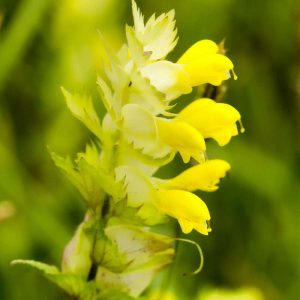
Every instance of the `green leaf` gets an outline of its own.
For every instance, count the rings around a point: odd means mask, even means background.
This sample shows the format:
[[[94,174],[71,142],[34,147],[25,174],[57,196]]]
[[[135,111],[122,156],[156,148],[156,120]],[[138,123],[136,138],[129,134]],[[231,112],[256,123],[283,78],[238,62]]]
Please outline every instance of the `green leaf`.
[[[100,292],[96,285],[94,281],[90,281],[86,283],[84,289],[80,292],[79,299],[88,300],[100,300]]]
[[[136,64],[137,65],[141,67],[142,66],[146,64],[148,56],[144,55],[144,50],[142,45],[138,40],[135,35],[133,28],[127,25],[126,26],[126,34],[128,45],[130,56]]]
[[[78,296],[84,290],[86,283],[82,278],[72,275],[62,274],[57,267],[39,262],[31,260],[15,260],[11,263],[14,265],[19,264],[27,265],[37,270],[43,274],[47,278],[71,295]]]
[[[13,260],[11,264],[13,265],[20,264],[21,264],[33,267],[35,269],[42,272],[46,275],[51,275],[60,274],[60,270],[55,266],[32,260],[28,260],[16,259],[18,260]]]
[[[124,68],[121,64],[121,62],[110,61],[110,66],[107,66],[105,69],[106,74],[110,82],[111,87],[107,84],[105,80],[98,75],[97,83],[103,104],[110,115],[114,120],[120,120],[120,114],[124,99],[127,97],[128,89],[130,82],[129,75],[125,72]],[[124,61],[123,64],[127,64],[127,61]]]
[[[78,296],[86,289],[86,281],[80,277],[79,277],[75,275],[64,274],[60,273],[61,274],[53,274],[45,275],[46,277],[57,285],[69,294],[71,295]]]
[[[70,158],[71,157],[64,158],[60,156],[53,152],[50,152],[52,158],[56,166],[61,169],[63,173],[78,190],[89,205],[94,206],[103,202],[104,194],[99,181],[95,184],[94,184],[96,180],[94,172],[89,171],[85,168],[83,162],[81,165],[81,170],[76,169],[73,163]]]
[[[84,180],[89,188],[86,189],[90,191],[90,197],[92,197],[95,189],[96,191],[98,186],[103,189],[106,194],[111,195],[115,200],[120,199],[124,197],[123,185],[115,180],[114,174],[106,172],[102,166],[102,160],[99,159],[100,155],[95,145],[91,144],[92,145],[87,145],[85,153],[79,153],[76,162],[78,170]]]
[[[92,132],[101,140],[103,139],[103,135],[101,125],[97,114],[94,108],[93,103],[91,98],[86,96],[82,95],[75,94],[73,95],[62,87],[61,89],[63,94],[65,97],[66,103],[69,109],[75,117],[79,120]]]
[[[75,169],[74,165],[70,157],[68,157],[64,158],[58,155],[54,152],[53,152],[49,149],[50,154],[52,159],[57,167],[60,168],[63,173],[79,191],[87,201],[86,194],[81,182],[81,179],[79,174]]]
[[[112,271],[117,273],[122,272],[125,270],[128,265],[128,261],[123,253],[120,253],[118,248],[116,244],[114,243],[104,235],[102,240],[105,244],[104,245],[104,250],[100,261],[99,262],[102,266]],[[98,241],[96,243],[95,252],[97,251]]]
[[[123,45],[123,54],[127,48],[127,55],[117,56],[100,34],[100,37],[107,57],[104,61],[104,67],[106,75],[110,82],[110,87],[104,79],[99,76],[98,75],[97,82],[103,103],[106,109],[114,120],[119,119],[120,115],[121,108],[123,104],[122,102],[124,98],[124,92],[126,95],[126,90],[130,82],[129,76],[125,69],[125,67],[129,61],[127,45]]]
[[[101,97],[103,103],[107,111],[110,115],[115,116],[115,111],[113,106],[114,102],[112,91],[111,89],[105,81],[104,79],[99,76],[97,78],[97,85],[99,86],[99,90]]]
[[[102,169],[101,162],[99,159],[99,153],[94,145],[88,146],[85,153],[79,153],[74,165],[69,157],[65,158],[61,157],[53,152],[50,151],[51,156],[56,166],[60,168],[66,176],[79,191],[90,206],[95,207],[103,204],[105,194],[109,194],[115,199],[119,199],[123,197],[124,193],[122,184],[115,181],[113,174],[108,174]]]

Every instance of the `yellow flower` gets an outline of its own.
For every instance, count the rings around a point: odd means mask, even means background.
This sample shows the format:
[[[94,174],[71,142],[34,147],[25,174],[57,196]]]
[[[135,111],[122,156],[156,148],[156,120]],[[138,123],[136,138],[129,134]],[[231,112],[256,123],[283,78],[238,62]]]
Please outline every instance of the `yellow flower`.
[[[180,121],[168,120],[164,120],[158,117],[157,122],[160,139],[179,152],[182,158],[185,163],[189,162],[191,157],[198,161],[203,161],[203,154],[206,148],[203,136],[194,128],[188,124]]]
[[[226,79],[230,78],[230,70],[233,70],[233,64],[230,59],[223,55],[219,53],[219,48],[217,44],[210,40],[201,40],[188,49],[180,58],[177,63],[183,65],[185,71],[187,72],[191,86],[196,86],[207,83],[218,86]]]
[[[154,198],[154,203],[158,210],[172,217],[177,219],[182,229],[183,233],[189,233],[194,229],[199,232],[206,235],[211,231],[209,224],[210,217],[208,209],[205,203],[198,197],[190,192],[197,190],[201,190],[211,192],[217,190],[220,179],[225,176],[226,172],[230,169],[230,165],[225,161],[216,159],[216,160],[207,161],[201,164],[192,167],[186,170],[173,179],[166,180],[154,179],[155,184],[156,182],[158,197]]]
[[[166,181],[165,186],[171,189],[180,189],[188,191],[193,191],[200,190],[210,192],[216,191],[218,188],[218,184],[222,178],[226,175],[226,172],[230,170],[230,166],[227,162],[223,160],[216,159],[214,160],[210,160],[192,167],[186,170],[174,178]]]
[[[207,235],[211,230],[208,224],[210,216],[207,206],[199,197],[188,191],[182,190],[180,188],[169,186],[160,179],[146,176],[136,168],[127,166],[121,166],[115,169],[116,177],[117,181],[123,181],[127,197],[127,205],[130,207],[134,207],[139,209],[137,215],[143,219],[148,224],[152,225],[164,221],[164,215],[167,215],[177,219],[184,233],[189,233],[194,229],[203,234]],[[186,181],[186,188],[190,184]]]
[[[156,201],[157,201],[156,205],[159,211],[161,211],[166,214],[177,219],[181,227],[182,231],[186,234],[190,232],[194,229],[200,233],[207,235],[211,230],[209,227],[208,222],[210,219],[210,215],[207,207],[205,203],[198,197],[192,193],[186,191],[180,190],[170,190],[160,189],[158,192],[159,196]]]
[[[208,83],[218,86],[222,84],[223,81],[230,78],[230,71],[232,71],[235,80],[236,78],[233,72],[233,64],[229,58],[219,52],[219,48],[217,44],[209,40],[203,40],[196,43],[186,51],[176,63],[164,60],[156,61],[146,65],[140,70],[143,77],[148,78],[152,86],[153,86],[159,91],[165,94],[166,100],[172,100],[183,94],[187,94],[191,92],[193,87]]]
[[[197,161],[203,161],[203,154],[206,148],[204,139],[200,132],[196,130],[193,126],[179,120],[159,118],[152,115],[144,108],[136,104],[129,104],[122,107],[122,111],[123,123],[122,121],[123,135],[124,139],[131,144],[137,149],[141,149],[146,154],[150,155],[155,158],[160,158],[173,153],[179,152],[184,162],[188,162],[192,156]]]
[[[198,130],[202,134],[204,138],[212,138],[216,140],[220,146],[224,146],[230,141],[231,137],[238,134],[238,130],[235,122],[240,122],[241,117],[238,111],[233,107],[227,104],[223,103],[217,103],[211,99],[205,98],[200,98],[202,99],[195,100],[180,112],[177,117],[177,120],[185,122],[189,124]],[[245,131],[241,126],[241,132]]]

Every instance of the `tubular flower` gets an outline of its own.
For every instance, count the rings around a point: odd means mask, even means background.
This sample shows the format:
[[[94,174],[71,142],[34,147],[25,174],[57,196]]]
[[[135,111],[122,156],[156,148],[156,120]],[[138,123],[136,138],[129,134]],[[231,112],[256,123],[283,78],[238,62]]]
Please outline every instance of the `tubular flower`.
[[[219,53],[219,48],[217,44],[210,40],[201,40],[196,43],[187,50],[180,58],[177,63],[183,65],[184,70],[187,72],[189,80],[190,86],[197,86],[205,83],[209,83],[217,86],[221,84],[226,79],[230,78],[230,71],[233,70],[233,64],[230,59],[223,55]]]
[[[201,40],[188,49],[180,58],[176,63],[163,60],[163,61],[152,62],[141,69],[141,73],[144,77],[149,79],[151,84],[159,91],[165,94],[167,100],[172,100],[181,95],[190,93],[192,91],[192,87],[207,83],[217,86],[221,85],[223,81],[229,79],[231,70],[235,80],[237,78],[233,72],[233,64],[229,58],[219,52],[219,48],[217,44],[210,40]]]
[[[200,198],[193,194],[189,192],[180,190],[159,190],[158,192],[159,196],[156,204],[159,208],[159,210],[177,219],[180,225],[183,232],[188,233],[194,229],[199,232],[206,235],[212,230],[208,227],[210,216],[208,209],[206,205]]]
[[[204,140],[202,135],[190,125],[186,123],[178,121],[169,121],[158,119],[157,122],[159,134],[161,139],[170,146],[179,152],[182,158],[185,163],[189,162],[191,157],[198,161],[203,161],[203,154],[206,148]]]
[[[189,124],[195,128],[202,134],[204,138],[212,138],[217,141],[220,146],[226,145],[230,140],[232,136],[236,136],[238,134],[238,130],[236,125],[237,121],[241,123],[241,117],[238,111],[233,107],[227,104],[223,103],[217,103],[210,99],[206,98],[202,98],[194,101],[181,111],[178,115],[176,119],[185,122]],[[241,126],[241,132],[245,131],[241,124]]]
[[[188,169],[174,178],[167,180],[162,180],[158,178],[146,176],[136,168],[127,166],[121,166],[116,169],[117,180],[123,180],[126,189],[127,197],[127,202],[130,207],[139,207],[138,215],[146,221],[154,224],[163,220],[161,214],[165,214],[177,219],[184,233],[188,233],[194,229],[201,233],[206,234],[212,230],[208,226],[210,218],[208,210],[205,203],[198,197],[190,192],[200,190],[210,192],[217,190],[221,178],[225,176],[226,172],[230,169],[230,165],[225,161],[216,159],[199,164]]]
[[[193,191],[200,190],[210,192],[216,191],[221,178],[225,177],[226,173],[230,170],[230,165],[226,161],[222,160],[214,159],[215,160],[210,160],[192,167],[186,170],[174,178],[166,181],[165,186],[169,188],[186,190],[191,192]]]
[[[203,154],[206,148],[204,139],[200,132],[186,122],[179,121],[175,119],[166,119],[152,116],[147,110],[136,104],[128,104],[122,108],[124,138],[138,149],[143,149],[144,153],[152,155],[155,157],[162,157],[178,151],[182,157],[184,162],[188,162],[192,156],[197,161],[203,161]]]

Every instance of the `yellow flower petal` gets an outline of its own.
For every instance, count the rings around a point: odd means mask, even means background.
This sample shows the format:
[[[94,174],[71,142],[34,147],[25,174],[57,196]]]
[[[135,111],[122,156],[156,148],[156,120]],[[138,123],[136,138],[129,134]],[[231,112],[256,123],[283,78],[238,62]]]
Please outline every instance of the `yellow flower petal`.
[[[170,188],[177,189],[181,189],[185,190],[190,191],[200,190],[210,192],[214,191],[218,189],[218,183],[220,182],[220,178],[224,177],[226,173],[230,168],[230,165],[226,161],[222,160],[214,159],[216,160],[210,160],[192,167],[186,170],[176,177],[167,181],[166,186]]]
[[[184,162],[187,163],[191,157],[198,161],[203,161],[203,154],[206,148],[204,139],[202,135],[194,128],[188,124],[183,122],[177,121],[171,121],[157,118],[157,124],[160,138],[167,144],[171,147],[178,151],[181,155]]]
[[[231,137],[237,135],[238,131],[236,126],[236,122],[240,121],[241,117],[239,113],[235,108],[230,105],[223,103],[217,103],[210,99],[206,98],[202,98],[193,102],[180,112],[178,116],[177,115],[177,120],[185,122],[189,124],[198,130],[202,134],[204,138],[212,138],[216,140],[220,146],[226,145],[230,141]]]
[[[229,71],[233,68],[232,62],[225,56],[218,54],[212,55],[204,55],[199,59],[193,63],[184,65],[184,69],[189,75],[189,79],[191,86],[198,86],[202,84],[209,83],[213,85],[217,86],[221,85],[223,81],[229,79],[230,75]]]
[[[164,213],[179,220],[182,229],[184,233],[188,233],[194,228],[198,231],[204,234],[208,234],[209,230],[207,223],[210,219],[210,215],[208,209],[206,205],[200,198],[193,194],[189,192],[180,190],[168,190],[160,189],[158,192],[159,196],[156,204],[157,208]]]
[[[183,65],[184,70],[188,73],[191,86],[197,86],[205,83],[209,83],[217,86],[221,84],[226,79],[230,78],[230,72],[233,68],[233,64],[230,59],[223,55],[219,53],[219,48],[213,41],[207,40],[203,40],[196,43],[186,51],[178,61],[178,63]]]
[[[200,223],[194,224],[194,229],[200,233],[205,234],[203,235],[208,235],[209,232],[211,232],[211,226],[210,228],[209,223],[205,222]]]
[[[212,228],[208,227],[208,223],[205,221],[199,223],[191,222],[181,219],[182,220],[178,220],[183,233],[187,234],[191,232],[194,229],[200,233],[206,235],[208,235],[209,231],[210,233]]]
[[[178,61],[179,64],[185,64],[192,63],[196,60],[197,60],[199,55],[213,54],[218,52],[219,50],[217,44],[210,40],[202,40],[197,42],[188,49],[181,57]]]
[[[182,232],[186,234],[190,233],[193,229],[194,228],[193,223],[190,222],[184,219],[178,219],[178,221],[182,230]]]

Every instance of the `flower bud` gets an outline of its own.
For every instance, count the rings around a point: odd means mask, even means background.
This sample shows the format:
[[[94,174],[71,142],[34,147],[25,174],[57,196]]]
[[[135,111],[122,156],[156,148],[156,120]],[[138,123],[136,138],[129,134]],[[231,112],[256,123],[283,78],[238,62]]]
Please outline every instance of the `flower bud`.
[[[88,227],[91,225],[83,221],[79,226],[75,234],[64,250],[62,262],[62,272],[76,275],[87,279],[92,264],[91,255],[92,248],[93,244],[93,239],[92,230]]]

